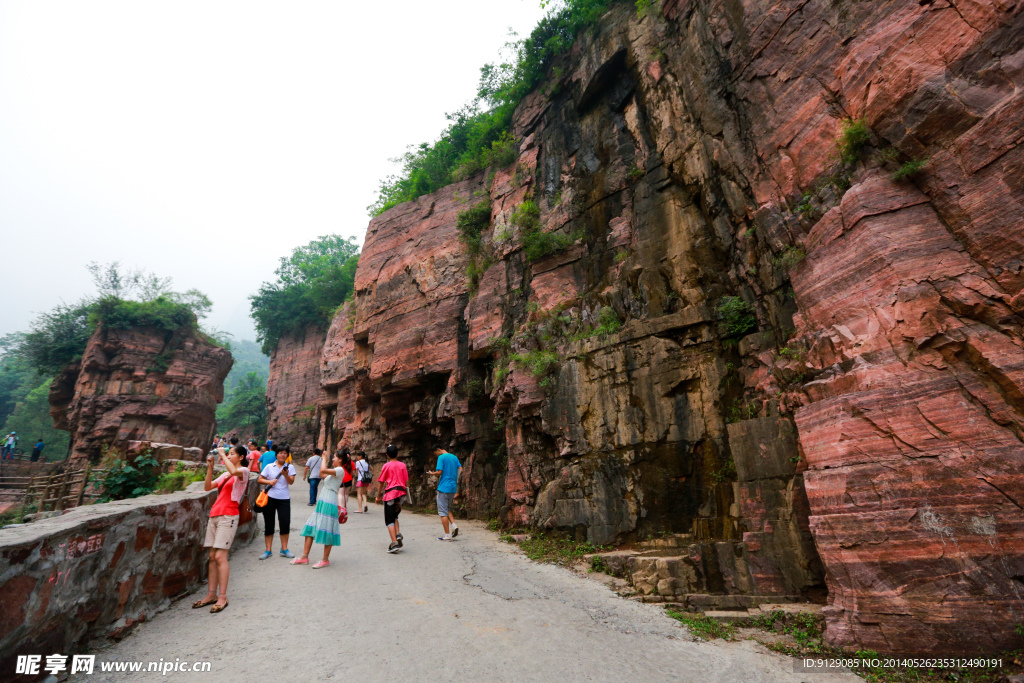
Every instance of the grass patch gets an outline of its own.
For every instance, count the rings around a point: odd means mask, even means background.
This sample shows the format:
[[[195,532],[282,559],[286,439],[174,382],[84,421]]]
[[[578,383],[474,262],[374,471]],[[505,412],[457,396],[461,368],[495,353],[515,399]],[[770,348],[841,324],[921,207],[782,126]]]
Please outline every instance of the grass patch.
[[[38,512],[38,507],[35,503],[28,505],[23,505],[11,508],[0,515],[0,527],[12,524],[19,524],[27,522],[24,518],[26,515]]]
[[[546,232],[541,229],[539,218],[540,214],[539,208],[536,203],[528,199],[518,206],[510,218],[510,222],[521,230],[521,242],[527,262],[533,262],[566,249],[576,241],[577,236],[558,233]]]
[[[512,360],[518,365],[527,369],[534,378],[543,378],[555,371],[560,361],[558,354],[554,351],[550,350],[540,350],[523,353],[517,353],[512,355]]]
[[[534,533],[528,539],[517,544],[531,560],[568,567],[581,560],[584,555],[599,552],[603,549],[588,542],[582,542],[566,539],[556,538],[543,533]],[[508,534],[509,540],[512,534]]]
[[[842,132],[837,143],[841,160],[847,164],[856,163],[860,158],[863,150],[870,140],[870,131],[863,119],[846,119],[841,122]]]
[[[491,217],[491,207],[489,201],[485,200],[458,214],[456,222],[460,239],[466,246],[468,252],[472,255],[479,254],[482,245],[481,240],[483,231],[489,226]]]
[[[893,173],[893,181],[899,181],[903,179],[912,177],[921,171],[927,163],[928,159],[921,159],[917,160],[911,160],[903,164]]]
[[[693,635],[706,640],[721,639],[730,641],[735,639],[736,632],[731,623],[713,620],[703,615],[690,614],[667,609],[667,615],[683,624]]]

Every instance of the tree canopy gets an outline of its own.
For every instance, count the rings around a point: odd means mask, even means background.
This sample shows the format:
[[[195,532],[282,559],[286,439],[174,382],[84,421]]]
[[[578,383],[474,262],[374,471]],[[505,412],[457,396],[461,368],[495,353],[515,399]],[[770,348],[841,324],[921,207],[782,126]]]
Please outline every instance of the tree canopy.
[[[275,271],[277,278],[276,282],[263,283],[257,293],[251,296],[251,313],[256,325],[258,341],[262,344],[263,352],[269,354],[276,346],[281,337],[288,334],[302,334],[310,325],[324,328],[328,326],[337,308],[352,294],[359,251],[354,238],[345,239],[336,235],[326,235],[293,250],[289,257],[282,257],[280,265]]]
[[[373,217],[394,206],[432,192],[490,166],[508,166],[518,157],[518,144],[510,132],[513,114],[520,102],[547,77],[557,57],[567,52],[579,32],[594,24],[613,4],[624,0],[563,0],[541,2],[541,6],[550,10],[527,37],[508,44],[509,61],[483,65],[476,100],[446,117],[451,122],[434,144],[423,143],[393,161],[402,163],[401,174],[388,176],[380,185],[377,201],[367,208]]]

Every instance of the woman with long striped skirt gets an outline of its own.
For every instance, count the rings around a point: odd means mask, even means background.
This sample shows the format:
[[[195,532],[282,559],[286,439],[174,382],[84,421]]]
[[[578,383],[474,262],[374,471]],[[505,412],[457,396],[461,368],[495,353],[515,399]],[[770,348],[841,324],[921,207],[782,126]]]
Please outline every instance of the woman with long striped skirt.
[[[338,500],[338,491],[343,477],[342,460],[339,452],[334,454],[331,468],[320,467],[321,482],[315,508],[300,533],[305,537],[304,551],[301,556],[291,561],[293,565],[309,564],[309,554],[314,542],[324,545],[323,559],[311,566],[318,569],[329,566],[329,556],[332,546],[340,544],[340,530]]]

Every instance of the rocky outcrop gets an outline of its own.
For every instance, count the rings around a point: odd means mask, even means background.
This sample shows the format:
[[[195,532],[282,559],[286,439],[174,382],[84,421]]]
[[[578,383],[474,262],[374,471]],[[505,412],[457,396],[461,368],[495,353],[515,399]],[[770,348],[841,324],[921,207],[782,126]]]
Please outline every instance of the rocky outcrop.
[[[216,406],[223,398],[223,382],[233,363],[229,350],[212,345],[187,329],[169,337],[158,330],[143,328],[127,330],[109,329],[101,324],[90,338],[81,360],[69,367],[52,383],[50,395],[51,413],[58,428],[69,430],[72,440],[71,459],[98,461],[105,446],[125,453],[130,441],[170,442],[185,447],[208,448],[214,435]]]
[[[827,637],[832,645],[889,652],[938,653],[992,651],[1016,645],[1013,626],[1024,619],[1024,343],[1024,151],[1021,121],[1024,84],[1024,11],[1019,4],[785,2],[739,6],[669,0],[640,19],[630,3],[617,6],[557,66],[558,79],[527,97],[515,115],[519,160],[390,210],[370,222],[357,274],[355,300],[331,324],[321,359],[321,444],[349,443],[375,454],[393,441],[411,466],[414,499],[426,498],[430,441],[449,442],[466,465],[468,513],[558,530],[600,543],[664,534],[689,542],[673,563],[644,565],[652,587],[758,595],[807,593],[828,582]],[[458,215],[482,201],[490,205],[490,219],[473,253],[459,240]]]
[[[307,455],[315,446],[316,435],[319,428],[318,409],[323,393],[320,386],[320,356],[324,345],[325,333],[311,326],[303,335],[284,335],[272,352],[266,393],[268,416],[268,434],[278,446],[288,445],[296,455]]]

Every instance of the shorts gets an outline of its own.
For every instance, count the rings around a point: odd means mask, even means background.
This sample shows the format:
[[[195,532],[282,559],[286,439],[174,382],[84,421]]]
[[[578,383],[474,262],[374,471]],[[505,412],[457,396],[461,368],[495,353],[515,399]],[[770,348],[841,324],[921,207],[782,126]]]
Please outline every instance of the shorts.
[[[449,493],[437,491],[436,504],[439,516],[443,517],[449,515],[450,509],[455,496],[455,492]]]
[[[348,488],[352,486],[352,482],[351,480],[347,482],[342,482],[340,485],[341,488]]]
[[[384,517],[385,525],[389,527],[395,524],[401,511],[401,497],[384,502]]]
[[[209,519],[206,531],[205,541],[203,547],[219,549],[230,549],[237,531],[239,518],[239,515],[218,515]]]

